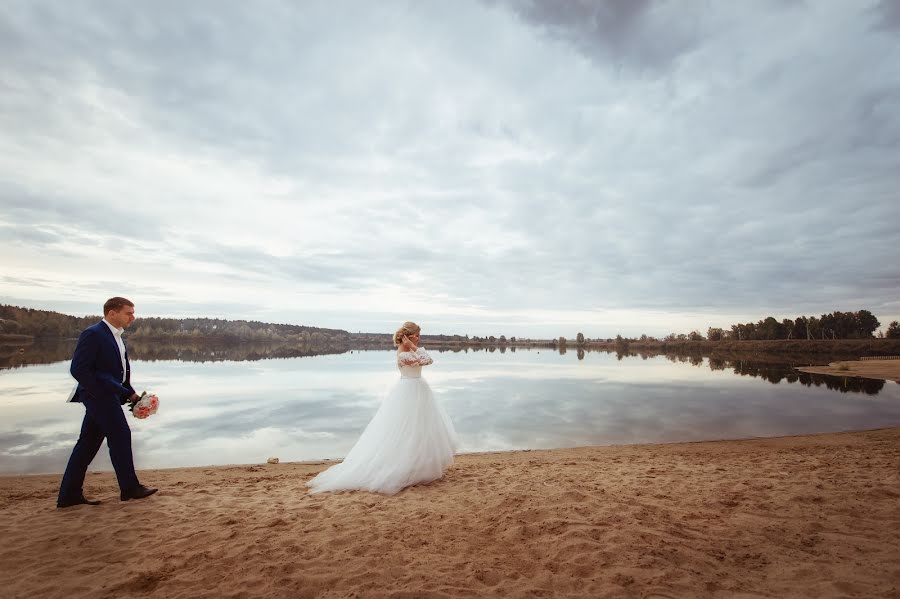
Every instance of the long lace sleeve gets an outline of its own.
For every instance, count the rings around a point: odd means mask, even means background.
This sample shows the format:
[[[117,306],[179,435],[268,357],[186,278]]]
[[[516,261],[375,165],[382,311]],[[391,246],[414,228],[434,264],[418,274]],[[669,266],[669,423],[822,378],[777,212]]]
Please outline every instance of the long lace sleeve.
[[[418,359],[418,364],[423,366],[432,364],[433,362],[432,358],[425,352],[424,348],[419,347],[416,352],[416,355]]]
[[[418,348],[416,352],[399,352],[397,355],[397,360],[398,366],[423,366],[432,364],[434,362],[429,355],[425,352],[423,348]]]
[[[397,355],[397,362],[398,366],[419,366],[419,356],[414,352],[399,352]]]

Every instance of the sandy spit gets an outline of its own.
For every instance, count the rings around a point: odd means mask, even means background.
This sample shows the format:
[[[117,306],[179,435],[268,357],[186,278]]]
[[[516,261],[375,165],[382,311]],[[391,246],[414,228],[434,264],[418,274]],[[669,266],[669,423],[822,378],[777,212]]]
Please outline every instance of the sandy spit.
[[[88,476],[86,494],[103,500],[102,505],[55,509],[58,476],[0,477],[0,592],[6,598],[89,598],[140,597],[168,598],[447,597],[613,597],[617,598],[900,597],[900,428],[873,431],[751,440],[461,455],[442,481],[407,489],[393,497],[358,492],[308,496],[303,484],[327,464],[295,463],[142,471],[142,482],[161,487],[159,494],[145,500],[119,503],[112,474],[99,472]]]
[[[900,358],[896,359],[882,360],[848,361],[832,362],[825,366],[813,366],[796,368],[800,371],[815,374],[822,374],[847,377],[858,377],[888,380],[900,382]]]

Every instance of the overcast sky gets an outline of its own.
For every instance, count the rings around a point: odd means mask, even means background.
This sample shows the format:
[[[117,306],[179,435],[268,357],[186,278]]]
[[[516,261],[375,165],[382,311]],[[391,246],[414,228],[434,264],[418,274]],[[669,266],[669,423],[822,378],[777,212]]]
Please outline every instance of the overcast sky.
[[[169,1],[141,2],[8,0],[0,4],[0,302],[94,315],[108,296],[124,295],[136,301],[138,316],[210,316],[387,332],[409,318],[433,333],[600,337],[681,332],[744,321],[866,308],[886,324],[900,314],[900,2],[770,0],[758,2],[664,1],[299,2]]]

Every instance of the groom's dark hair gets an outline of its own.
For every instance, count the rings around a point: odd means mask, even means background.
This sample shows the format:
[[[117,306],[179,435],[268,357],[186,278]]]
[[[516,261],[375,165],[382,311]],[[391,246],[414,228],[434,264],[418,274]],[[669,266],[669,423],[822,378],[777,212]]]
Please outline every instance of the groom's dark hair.
[[[134,303],[127,299],[122,297],[112,297],[106,301],[103,307],[103,312],[104,316],[111,311],[117,311],[121,310],[125,306],[129,306],[134,307]]]

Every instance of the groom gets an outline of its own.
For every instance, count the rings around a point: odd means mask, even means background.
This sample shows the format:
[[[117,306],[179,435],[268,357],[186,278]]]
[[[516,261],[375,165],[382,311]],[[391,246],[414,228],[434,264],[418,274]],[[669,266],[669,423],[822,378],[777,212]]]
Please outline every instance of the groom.
[[[134,303],[122,297],[113,297],[104,304],[104,319],[83,331],[78,340],[69,371],[78,383],[70,401],[83,403],[86,411],[79,438],[73,450],[60,486],[57,507],[64,508],[82,504],[97,505],[100,501],[85,499],[82,488],[87,469],[100,448],[105,437],[120,489],[120,499],[124,501],[148,497],[158,490],[140,485],[134,469],[131,444],[131,433],[121,405],[139,399],[130,383],[130,366],[126,349],[121,336],[125,328],[134,321]]]

